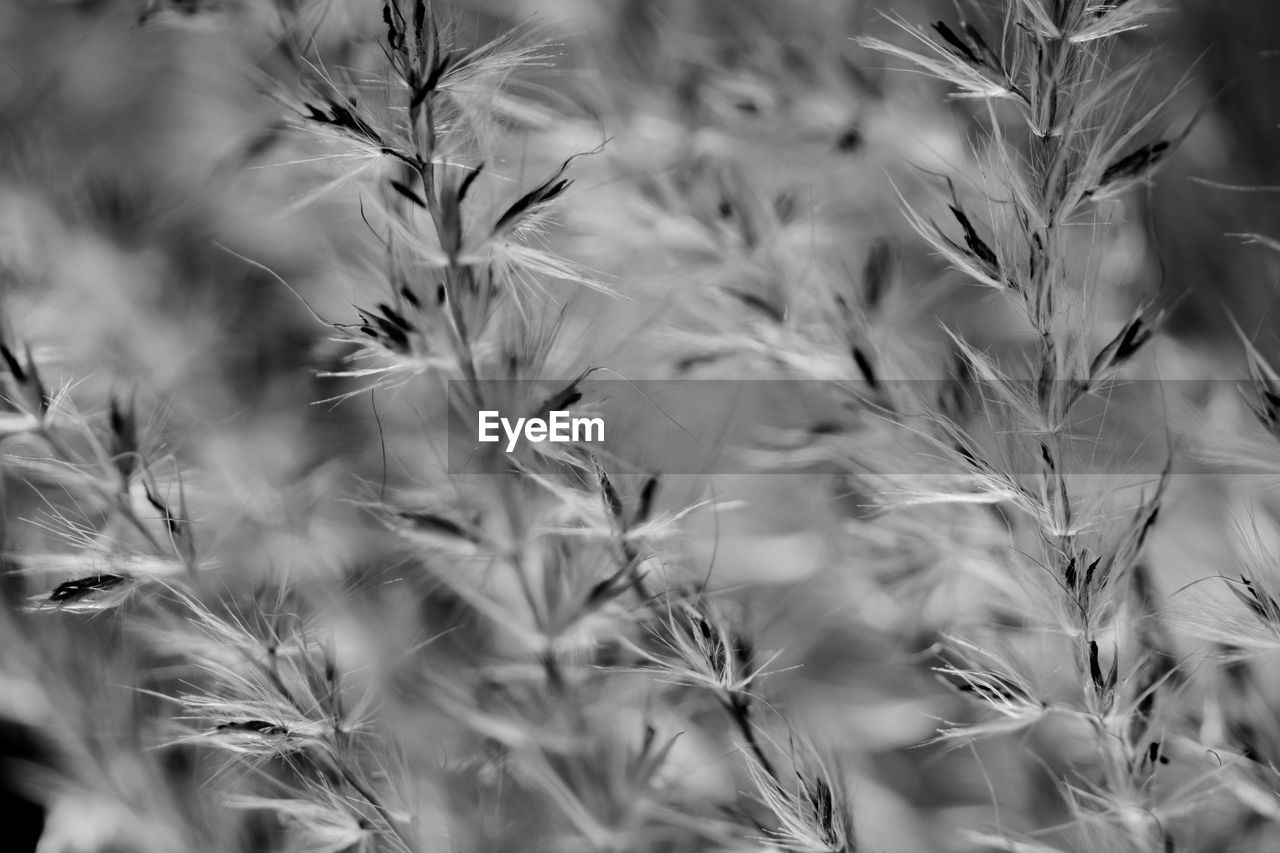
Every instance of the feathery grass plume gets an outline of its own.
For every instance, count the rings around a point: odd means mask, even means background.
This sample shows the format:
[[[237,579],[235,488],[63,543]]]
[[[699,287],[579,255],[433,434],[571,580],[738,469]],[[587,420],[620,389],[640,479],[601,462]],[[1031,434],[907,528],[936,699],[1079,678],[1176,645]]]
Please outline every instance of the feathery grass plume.
[[[510,754],[477,783],[503,797],[499,820],[524,825],[523,810],[535,803],[551,803],[563,821],[534,826],[560,847],[621,848],[636,829],[635,788],[659,767],[663,752],[647,741],[640,753],[640,777],[613,791],[589,781],[615,773],[606,731],[589,737],[585,753],[570,743],[584,734],[584,707],[599,699],[593,663],[634,623],[641,587],[636,530],[650,521],[652,495],[640,501],[634,526],[605,467],[576,449],[538,448],[510,456],[483,453],[469,469],[479,476],[423,473],[430,482],[419,497],[388,497],[384,486],[370,507],[404,538],[413,559],[446,589],[465,618],[477,618],[491,638],[470,650],[461,685],[446,686],[438,702],[444,714]],[[360,309],[362,323],[341,329],[361,346],[355,358],[377,358],[377,365],[333,372],[333,377],[373,377],[377,388],[393,388],[402,400],[416,375],[435,370],[453,382],[449,401],[465,415],[479,407],[530,414],[580,404],[579,384],[595,369],[566,361],[561,332],[566,314],[539,304],[547,277],[597,284],[541,247],[550,212],[571,190],[571,156],[536,184],[484,213],[479,200],[498,156],[469,99],[489,99],[494,89],[461,86],[472,63],[520,63],[519,34],[503,35],[470,52],[448,49],[431,4],[384,3],[382,47],[400,86],[393,87],[389,111],[371,110],[328,82],[324,105],[306,102],[306,120],[363,154],[386,158],[395,177],[386,178],[377,204],[362,208],[385,255],[384,294]],[[248,735],[307,742],[306,721],[279,709],[275,717],[253,717]],[[496,844],[509,833],[481,829],[479,837]],[[564,381],[552,381],[552,364],[564,365]]]
[[[261,595],[244,610],[230,601],[217,612],[191,594],[175,589],[174,596],[181,608],[174,626],[155,638],[165,647],[184,651],[183,666],[189,668],[188,689],[174,697],[183,711],[178,718],[187,730],[173,744],[198,744],[231,754],[228,769],[241,768],[252,775],[277,766],[286,774],[280,784],[297,792],[293,798],[271,800],[287,818],[295,812],[297,800],[313,800],[320,791],[331,804],[341,803],[347,825],[353,824],[386,840],[390,850],[417,850],[413,817],[396,807],[395,779],[382,771],[389,759],[379,753],[384,747],[374,726],[375,698],[371,692],[348,689],[329,639],[307,620],[285,589],[276,590],[273,608],[266,609]]]
[[[350,90],[357,84],[336,82],[319,61],[301,52],[292,59],[301,67],[309,68],[321,89],[322,107],[305,100],[299,113],[304,125],[334,137],[363,155],[386,160],[396,177],[378,178],[382,190],[373,222],[361,206],[370,230],[385,251],[391,296],[360,313],[350,337],[365,346],[354,357],[379,356],[384,365],[333,372],[333,376],[361,376],[418,372],[439,367],[475,386],[484,367],[476,361],[496,315],[512,309],[524,317],[543,277],[562,278],[597,287],[592,279],[536,245],[540,225],[551,206],[572,184],[565,176],[575,158],[570,156],[547,178],[492,215],[492,225],[482,225],[473,201],[483,174],[493,98],[511,71],[542,60],[541,46],[524,44],[529,34],[522,29],[510,31],[470,51],[453,48],[435,9],[419,0],[408,17],[400,2],[385,2],[383,46],[392,85],[380,110],[360,109]]]
[[[11,469],[26,471],[25,476],[65,493],[65,497],[47,497],[37,525],[58,545],[72,549],[70,554],[42,553],[12,555],[28,573],[51,572],[62,578],[47,595],[33,598],[33,607],[85,612],[111,609],[126,600],[139,586],[183,572],[195,572],[198,562],[194,534],[180,473],[168,494],[162,495],[155,469],[173,462],[161,449],[157,422],[139,423],[136,399],[126,405],[113,395],[105,419],[82,415],[68,396],[69,389],[50,399],[49,409],[29,433],[13,436],[6,453]],[[23,367],[10,363],[10,376],[38,377],[33,361]],[[30,449],[29,455],[15,453],[15,445]]]
[[[1033,725],[1052,709],[1050,704],[1036,695],[1041,691],[1020,673],[1027,666],[1007,659],[995,652],[959,637],[949,637],[946,642],[958,659],[934,668],[936,673],[949,685],[961,693],[971,697],[1000,716],[988,722],[966,725],[953,725],[940,730],[938,737],[944,740],[966,740],[1014,731]]]
[[[780,751],[766,729],[761,711],[770,708],[757,692],[756,685],[770,673],[770,665],[777,655],[758,661],[754,643],[732,620],[732,616],[704,592],[677,594],[671,590],[655,601],[646,644],[631,644],[644,670],[652,671],[664,682],[692,687],[713,697],[732,723],[744,753],[748,774],[762,803],[772,812],[776,828],[755,824],[785,849],[839,851],[856,849],[844,781],[816,761],[816,748],[806,741],[799,745],[805,760],[793,756],[794,772],[800,784],[798,791],[780,761]]]
[[[268,812],[278,817],[290,839],[286,850],[309,850],[318,853],[340,853],[344,851],[364,849],[375,836],[365,821],[351,813],[349,803],[326,786],[320,785],[309,791],[310,798],[291,799],[256,796],[240,796],[229,799],[227,804],[233,808]]]
[[[1216,600],[1200,595],[1194,586],[1180,591],[1180,598],[1196,598],[1194,605],[1189,601],[1180,602],[1177,611],[1190,634],[1234,650],[1235,655],[1264,655],[1275,651],[1280,640],[1280,579],[1275,567],[1280,555],[1280,527],[1270,515],[1250,510],[1247,520],[1237,517],[1231,543],[1234,553],[1234,566],[1221,568],[1217,577],[1229,594],[1229,600]]]
[[[855,853],[858,849],[850,811],[849,796],[840,767],[824,762],[814,745],[803,738],[793,743],[792,763],[794,780],[779,777],[768,767],[752,756],[748,761],[748,770],[758,796],[777,822],[776,826],[762,826],[767,835],[760,840],[784,850],[808,853]]]
[[[1092,323],[1100,270],[1077,248],[1076,225],[1091,222],[1091,234],[1080,239],[1095,252],[1106,245],[1106,205],[1147,180],[1176,147],[1179,135],[1147,141],[1168,98],[1147,109],[1134,103],[1148,61],[1119,47],[1117,37],[1145,25],[1157,4],[1096,4],[1075,0],[1018,0],[993,17],[933,25],[934,35],[901,19],[896,23],[918,43],[907,48],[878,39],[862,39],[863,46],[905,59],[965,97],[985,101],[983,141],[974,143],[981,168],[971,202],[948,177],[950,217],[945,222],[907,205],[908,222],[953,269],[1012,300],[1032,337],[1024,379],[953,332],[952,338],[972,374],[986,387],[979,415],[1002,440],[999,448],[984,447],[944,416],[937,419],[941,444],[955,448],[956,461],[977,476],[991,499],[1014,510],[1034,547],[1027,587],[1041,589],[1029,599],[1058,613],[1056,628],[1081,690],[1063,710],[1090,723],[1097,754],[1091,762],[1104,770],[1095,792],[1071,802],[1097,802],[1074,818],[1084,825],[1095,820],[1151,845],[1175,843],[1152,817],[1130,826],[1132,816],[1155,806],[1155,794],[1133,776],[1132,748],[1123,733],[1142,729],[1154,687],[1122,642],[1106,655],[1107,639],[1135,631],[1119,604],[1165,497],[1171,463],[1167,462],[1156,488],[1123,516],[1113,507],[1121,489],[1089,490],[1073,445],[1081,435],[1107,441],[1100,419],[1076,421],[1083,401],[1109,393],[1117,375],[1152,337],[1163,313],[1141,305],[1109,340],[1096,344]],[[1030,663],[1005,662],[991,670],[952,666],[943,670],[1007,718],[1001,725],[1016,729],[1041,718],[1048,705],[1029,688]],[[970,654],[991,658],[993,650],[961,639]],[[1118,700],[1133,684],[1143,685],[1135,702]],[[944,730],[947,737],[964,737],[965,726]],[[998,108],[999,99],[1012,103],[1012,111]],[[979,723],[972,731],[983,734],[991,725]]]

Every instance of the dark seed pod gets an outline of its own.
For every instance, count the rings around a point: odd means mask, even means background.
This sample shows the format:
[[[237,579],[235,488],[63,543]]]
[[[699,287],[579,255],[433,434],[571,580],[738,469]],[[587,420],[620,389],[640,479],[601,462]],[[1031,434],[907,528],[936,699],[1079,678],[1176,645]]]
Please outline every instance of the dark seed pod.
[[[221,723],[216,726],[218,731],[225,731],[251,733],[259,734],[265,736],[288,736],[288,731],[281,726],[263,720],[244,720]]]
[[[959,36],[944,22],[939,21],[932,25],[934,29],[948,45],[956,56],[975,66],[981,66],[983,63],[972,47]]]
[[[999,268],[998,259],[995,253],[978,235],[976,230],[966,214],[958,207],[953,204],[950,208],[965,234],[965,242],[971,253],[979,260],[995,271]]]
[[[48,601],[62,603],[72,602],[80,599],[94,592],[104,591],[117,586],[125,580],[124,576],[113,574],[98,574],[61,583],[49,594]]]

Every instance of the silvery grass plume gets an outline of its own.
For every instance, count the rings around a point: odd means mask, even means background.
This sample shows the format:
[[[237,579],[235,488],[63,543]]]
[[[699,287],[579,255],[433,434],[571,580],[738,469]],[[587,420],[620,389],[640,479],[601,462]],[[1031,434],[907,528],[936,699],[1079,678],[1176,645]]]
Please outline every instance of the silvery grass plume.
[[[1204,585],[1218,580],[1229,595],[1216,598],[1204,596],[1194,585],[1180,590],[1175,603],[1178,616],[1189,634],[1233,651],[1230,656],[1251,655],[1267,655],[1278,649],[1280,618],[1280,579],[1275,570],[1280,544],[1280,527],[1267,511],[1251,509],[1237,511],[1231,543],[1234,558],[1231,567],[1223,569],[1217,577],[1205,578]]]
[[[435,676],[443,712],[509,755],[475,782],[504,801],[499,822],[523,820],[523,810],[538,802],[553,805],[559,818],[539,828],[564,848],[624,849],[640,842],[635,796],[661,768],[667,751],[648,736],[615,789],[602,790],[590,780],[617,777],[607,732],[600,732],[582,755],[566,738],[581,735],[609,671],[595,665],[641,615],[655,593],[642,566],[653,500],[652,485],[625,502],[605,464],[584,451],[481,457],[477,476],[500,479],[477,483],[467,477],[425,493],[440,495],[433,505],[403,506],[380,495],[372,508],[404,535],[413,560],[440,582],[460,612],[483,620],[490,638],[463,656],[461,685]],[[539,280],[550,277],[590,282],[535,246],[547,212],[570,190],[570,157],[532,188],[500,203],[492,215],[475,215],[473,202],[487,175],[485,145],[451,102],[469,94],[448,87],[467,64],[507,53],[515,40],[505,35],[470,53],[444,48],[431,4],[384,4],[382,46],[397,84],[388,112],[370,109],[324,75],[323,104],[305,101],[305,121],[390,166],[381,203],[361,208],[385,254],[385,291],[349,334],[384,365],[333,373],[354,378],[379,374],[410,376],[432,367],[462,381],[464,410],[475,404],[514,403],[518,412],[579,404],[577,386],[594,367],[570,364],[565,383],[525,400],[495,399],[486,379],[541,379],[554,350],[561,321],[544,322]],[[253,711],[280,704],[271,715],[210,734],[231,734],[238,750],[265,737],[264,749],[322,752],[333,725],[288,710],[281,686],[272,683]],[[508,831],[480,828],[477,843],[505,844]],[[384,830],[398,829],[398,820],[375,809]],[[215,692],[204,713],[226,708]],[[206,701],[187,695],[182,701],[197,711]],[[522,793],[508,795],[508,777]]]
[[[407,795],[394,771],[395,745],[386,743],[376,724],[377,701],[370,685],[347,684],[349,674],[336,658],[333,636],[322,621],[306,613],[305,602],[281,587],[272,593],[266,590],[246,603],[219,602],[212,607],[190,593],[173,590],[178,609],[151,639],[159,650],[179,651],[185,689],[172,698],[181,710],[176,720],[183,728],[169,743],[198,745],[229,755],[220,775],[235,774],[253,782],[267,781],[267,790],[288,791],[291,797],[255,800],[258,808],[277,808],[288,826],[303,803],[320,801],[341,806],[342,819],[328,827],[330,832],[355,827],[387,849],[418,850],[416,821],[400,807]],[[232,795],[233,805],[245,802]]]
[[[1087,800],[1097,804],[1096,817],[1076,816],[1083,826],[1097,819],[1141,849],[1175,843],[1155,818],[1133,819],[1156,804],[1151,790],[1133,783],[1128,736],[1150,713],[1156,688],[1115,641],[1107,663],[1107,637],[1126,636],[1132,628],[1119,605],[1127,596],[1128,582],[1164,502],[1171,464],[1127,515],[1108,522],[1109,505],[1081,478],[1073,441],[1100,421],[1074,422],[1083,402],[1108,386],[1153,336],[1161,311],[1141,305],[1110,339],[1097,344],[1091,321],[1099,270],[1074,247],[1073,224],[1092,221],[1094,247],[1105,239],[1103,207],[1152,176],[1187,132],[1153,136],[1165,100],[1144,109],[1133,97],[1148,62],[1124,53],[1115,38],[1144,25],[1157,5],[1024,1],[973,21],[939,22],[927,31],[899,19],[898,26],[916,40],[911,48],[867,38],[862,46],[904,58],[960,95],[986,103],[985,141],[975,144],[980,179],[963,195],[949,176],[947,215],[932,216],[908,206],[907,219],[929,246],[966,280],[1001,293],[1014,304],[1033,339],[1023,376],[953,333],[953,344],[983,388],[982,417],[1001,440],[994,448],[972,440],[971,430],[943,415],[935,419],[937,434],[952,459],[976,477],[982,496],[1011,510],[1037,555],[1029,560],[1037,604],[1053,612],[1078,693],[1063,709],[1069,717],[1079,716],[1097,747],[1093,764],[1106,770]],[[1031,664],[1003,661],[992,670],[950,666],[943,669],[994,708],[1014,730],[1040,719],[1048,705],[1027,680]],[[1120,699],[1130,684],[1140,685],[1136,701]],[[970,655],[993,656],[991,648],[969,644]],[[1099,538],[1095,532],[1109,527],[1117,532]],[[959,726],[946,734],[963,736]]]
[[[1037,686],[1021,673],[1030,669],[1025,661],[1011,660],[994,651],[958,637],[949,637],[940,655],[943,659],[952,658],[934,669],[939,677],[952,688],[971,698],[996,716],[987,722],[949,726],[939,731],[938,738],[945,740],[967,740],[1012,732],[1034,725],[1053,709],[1047,700],[1036,696],[1046,694],[1044,686]]]
[[[475,201],[489,160],[501,154],[488,148],[497,131],[488,116],[513,100],[503,93],[506,77],[521,67],[544,60],[543,47],[528,44],[528,33],[515,29],[469,51],[452,47],[436,10],[423,0],[408,5],[388,0],[383,6],[385,30],[380,39],[389,78],[376,81],[383,101],[376,108],[355,99],[360,80],[336,81],[320,59],[300,50],[290,58],[315,81],[319,90],[297,108],[299,126],[329,137],[370,161],[376,193],[360,204],[361,213],[383,256],[384,294],[370,306],[358,308],[359,323],[330,323],[360,348],[350,360],[376,357],[380,364],[334,371],[330,376],[398,378],[442,368],[474,385],[487,367],[478,363],[479,351],[495,333],[495,317],[509,310],[526,317],[546,278],[557,278],[601,288],[592,278],[540,245],[548,213],[573,182],[566,176],[575,157],[566,158],[548,177],[481,213]]]
[[[24,551],[9,556],[24,572],[51,575],[57,578],[51,590],[31,598],[32,607],[78,612],[105,611],[124,602],[139,587],[196,571],[199,562],[185,485],[171,458],[161,448],[157,421],[141,422],[136,400],[113,395],[104,414],[93,418],[80,413],[70,400],[68,391],[51,398],[44,389],[34,362],[21,367],[14,360],[9,367],[9,378],[16,383],[20,375],[31,383],[31,394],[43,414],[27,429],[10,437],[6,454],[11,469],[45,485],[48,496],[29,524],[43,533],[49,545],[70,549],[65,553]]]
[[[757,759],[749,760],[748,769],[758,796],[774,817],[776,825],[764,824],[760,827],[767,833],[760,840],[781,850],[809,853],[855,853],[858,849],[850,811],[849,795],[839,768],[826,765],[812,742],[798,738],[792,745],[792,779],[780,778]]]

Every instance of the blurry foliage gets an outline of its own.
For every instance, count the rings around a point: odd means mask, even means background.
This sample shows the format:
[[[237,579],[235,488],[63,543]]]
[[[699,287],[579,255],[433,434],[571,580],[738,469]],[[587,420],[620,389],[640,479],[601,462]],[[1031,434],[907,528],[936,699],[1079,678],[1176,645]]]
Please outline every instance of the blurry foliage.
[[[1277,785],[1275,413],[1277,338],[1267,331],[1280,239],[1279,101],[1272,83],[1280,10],[1265,0],[1183,0],[1115,43],[1116,64],[1151,51],[1154,86],[1187,78],[1161,115],[1179,143],[1151,177],[1151,139],[1141,160],[1113,158],[1100,183],[1123,183],[1104,227],[1068,229],[1061,255],[1097,309],[1074,351],[1041,359],[1043,395],[1080,359],[1096,391],[1116,376],[1183,380],[1121,412],[1092,409],[1071,425],[1097,428],[1141,470],[1075,508],[1098,524],[1055,542],[1062,566],[1039,563],[1042,533],[1018,514],[1054,504],[1033,487],[1045,470],[1084,493],[1093,485],[1088,452],[1017,446],[1030,397],[985,398],[995,371],[1034,349],[1037,331],[1018,310],[950,269],[1007,267],[1012,216],[989,198],[982,130],[1014,113],[957,99],[853,38],[903,36],[872,4],[821,0],[484,0],[434,5],[442,48],[407,0],[397,13],[372,0],[16,1],[0,5],[0,252],[5,616],[0,627],[0,772],[48,823],[41,850],[1020,850],[1177,850],[1270,850],[1280,836]],[[663,476],[574,456],[531,461],[524,480],[445,475],[446,378],[468,382],[467,360],[499,378],[546,379],[567,400],[590,366],[641,378],[837,380],[851,401],[808,400],[802,383],[758,444],[761,474]],[[883,10],[921,27],[957,18],[954,4],[919,0]],[[1124,623],[1115,640],[1064,636],[1075,609]],[[681,410],[682,425],[719,435],[730,411]],[[408,89],[439,111],[438,140],[423,140]],[[967,30],[931,31],[963,61],[982,52]],[[933,408],[967,428],[901,428],[912,413]],[[1165,420],[1180,453],[1176,475],[1160,474],[1163,463]],[[1128,758],[1123,768],[1096,747],[1097,723]],[[998,30],[999,8],[970,18]]]

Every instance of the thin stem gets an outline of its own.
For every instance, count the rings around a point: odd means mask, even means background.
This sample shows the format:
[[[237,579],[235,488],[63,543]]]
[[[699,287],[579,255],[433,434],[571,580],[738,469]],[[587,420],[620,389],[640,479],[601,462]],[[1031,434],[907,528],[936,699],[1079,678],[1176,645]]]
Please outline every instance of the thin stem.
[[[751,700],[738,693],[734,693],[730,698],[722,703],[732,720],[739,730],[755,758],[768,775],[776,781],[782,783],[773,764],[765,752],[750,718]]]

